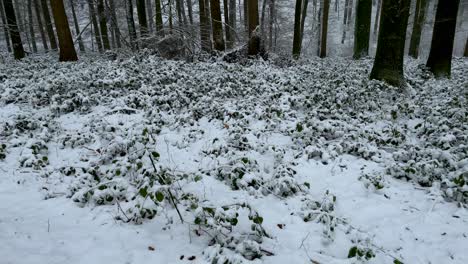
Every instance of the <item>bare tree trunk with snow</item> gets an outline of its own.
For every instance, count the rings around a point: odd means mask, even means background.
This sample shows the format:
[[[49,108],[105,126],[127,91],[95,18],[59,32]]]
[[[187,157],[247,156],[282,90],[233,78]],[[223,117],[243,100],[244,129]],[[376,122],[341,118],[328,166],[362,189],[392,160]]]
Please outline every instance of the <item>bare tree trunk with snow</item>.
[[[74,47],[73,41],[68,22],[65,11],[63,0],[51,0],[51,6],[57,32],[59,43],[59,61],[63,62],[68,61],[76,61],[78,60],[75,48]]]
[[[419,54],[419,43],[420,45],[421,34],[425,19],[427,3],[427,0],[417,0],[416,3],[413,26],[410,42],[409,51],[409,56],[410,56],[414,58],[418,58]]]
[[[133,10],[133,5],[132,0],[125,0],[126,8],[126,15],[127,25],[129,33],[130,43],[132,50],[136,50],[138,48],[137,39],[136,27],[135,26]]]
[[[105,13],[104,0],[97,0],[97,11],[99,22],[101,37],[104,50],[109,50],[110,48],[107,25],[107,21]]]
[[[42,11],[43,13],[45,24],[47,32],[49,38],[49,42],[52,50],[57,50],[57,43],[55,37],[55,35],[51,19],[47,2],[47,0],[41,0]]]
[[[204,0],[199,0],[199,10],[200,18],[199,16],[200,25],[200,29],[201,47],[202,51],[209,52],[211,51],[211,47],[212,45],[210,37],[210,32],[209,19],[206,11],[205,2]]]
[[[218,0],[211,0],[210,3],[211,14],[212,24],[213,40],[214,44],[214,48],[219,51],[224,51],[225,49],[225,45],[223,33],[222,19],[221,16],[220,1]]]
[[[37,48],[35,36],[34,25],[33,21],[34,21],[33,17],[32,6],[32,0],[28,0],[27,6],[28,8],[28,14],[29,30],[31,38],[31,41],[33,52],[37,53]]]
[[[76,35],[80,37],[78,37],[78,42],[80,51],[83,52],[85,51],[85,48],[82,39],[80,35],[80,30],[78,21],[75,10],[74,4],[74,0],[69,0],[72,13],[72,15],[74,23],[76,34]]]

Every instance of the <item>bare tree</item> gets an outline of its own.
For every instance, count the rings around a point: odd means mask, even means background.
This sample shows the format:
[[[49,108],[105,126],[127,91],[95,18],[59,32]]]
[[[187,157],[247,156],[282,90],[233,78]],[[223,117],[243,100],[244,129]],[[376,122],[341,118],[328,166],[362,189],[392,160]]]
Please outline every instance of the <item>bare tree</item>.
[[[76,15],[74,3],[74,0],[69,0],[72,13],[72,15],[74,23],[76,34],[76,35],[80,37],[78,37],[78,42],[80,51],[83,52],[85,51],[85,48],[82,39],[80,35],[80,32],[79,23]]]
[[[17,23],[17,21],[14,8],[12,1],[13,0],[3,0],[3,5],[8,27],[12,45],[13,47],[14,58],[18,60],[19,60],[25,57],[25,54],[20,34]]]
[[[205,2],[204,0],[199,0],[200,28],[201,45],[201,49],[206,52],[210,52],[211,50],[212,42],[211,44],[210,33],[210,29],[208,16],[206,11]]]
[[[373,68],[370,75],[370,79],[375,79],[387,82],[388,84],[401,87],[405,85],[405,82],[403,74],[403,64],[406,32],[408,21],[410,5],[411,0],[383,0],[380,22],[377,48]]]
[[[2,22],[4,31],[5,39],[5,40],[7,47],[8,52],[10,52],[12,51],[10,41],[10,37],[7,25],[7,23],[5,15],[3,6],[3,2],[0,2],[0,15]]]
[[[451,63],[455,34],[457,15],[460,0],[439,0],[437,8],[433,33],[430,52],[428,57],[427,66],[436,77],[450,77],[451,73]]]
[[[137,10],[138,19],[140,27],[140,32],[141,38],[146,38],[148,35],[148,27],[146,13],[145,0],[136,0],[136,4]]]
[[[28,14],[29,30],[31,38],[31,41],[33,52],[37,52],[37,48],[35,36],[34,25],[33,21],[34,21],[33,17],[32,6],[32,0],[28,0],[27,6],[28,8]]]
[[[301,51],[301,16],[302,0],[296,0],[295,9],[294,31],[293,40],[293,47],[292,54],[294,59],[298,59],[300,55]]]
[[[382,1],[384,0],[377,0],[377,5],[375,15],[374,23],[374,27],[373,32],[374,38],[375,40],[378,32],[378,28],[380,20],[380,16],[382,7]]]
[[[106,18],[104,2],[103,0],[97,0],[97,12],[99,21],[99,25],[102,42],[104,50],[109,50],[110,48],[107,25],[107,18]]]
[[[213,40],[214,44],[214,48],[219,51],[224,51],[225,49],[225,45],[223,33],[222,19],[221,16],[220,1],[218,0],[211,0],[210,3],[211,14],[212,24]]]
[[[130,43],[132,49],[135,50],[138,48],[137,41],[137,37],[136,30],[133,13],[133,5],[132,0],[125,0],[126,6],[126,15],[127,25],[129,33]]]
[[[51,0],[51,6],[58,38],[59,42],[59,61],[74,61],[78,60],[75,48],[74,47],[72,36],[70,30],[64,7],[63,0]]]
[[[48,46],[46,37],[43,26],[41,16],[39,0],[33,0],[34,6],[34,10],[36,14],[36,18],[38,25],[39,31],[41,38],[44,50],[48,51]]]
[[[328,26],[329,8],[330,4],[330,0],[323,0],[323,5],[324,3],[323,10],[322,22],[321,33],[321,38],[320,55],[318,55],[322,58],[326,57],[327,51],[327,44]]]
[[[467,38],[465,46],[464,55],[464,57],[468,57],[468,38]]]
[[[46,29],[49,38],[49,42],[52,50],[57,50],[57,43],[55,37],[55,35],[51,19],[47,2],[47,0],[41,0],[41,4],[44,18]]]
[[[165,34],[164,33],[163,22],[162,15],[161,0],[155,0],[155,9],[156,15],[155,13],[156,19],[156,29],[158,33],[161,37],[164,37]]]
[[[248,53],[248,55],[257,55],[260,51],[261,40],[256,31],[259,24],[258,4],[258,0],[249,0],[248,3],[248,14],[249,32]]]
[[[187,0],[188,13],[189,19],[190,24],[193,25],[193,7],[192,0]]]
[[[96,16],[96,13],[94,4],[93,0],[87,0],[88,5],[89,9],[89,14],[92,24],[96,42],[97,48],[98,46],[98,51],[101,52],[103,51],[102,41],[101,40],[101,36],[98,23]]]
[[[110,17],[111,23],[111,27],[113,34],[115,37],[116,46],[117,48],[121,48],[121,41],[120,37],[121,37],[120,29],[118,23],[116,12],[115,4],[114,0],[108,0],[109,6]]]
[[[228,0],[223,0],[223,4],[224,14],[223,12],[224,18],[225,29],[226,41],[226,47],[229,49],[233,48],[232,47],[232,37],[231,33],[230,24],[229,19],[230,21],[229,15],[229,11]]]
[[[233,47],[235,43],[236,25],[236,19],[237,21],[236,12],[236,0],[229,0],[229,26],[231,33],[231,47]]]
[[[422,28],[424,24],[426,12],[427,2],[427,0],[417,0],[416,3],[413,26],[410,42],[409,51],[409,56],[413,57],[414,58],[418,58],[419,52],[419,47],[421,36]]]
[[[355,23],[354,52],[353,58],[359,59],[368,55],[370,34],[371,23],[372,9],[372,0],[357,0],[356,19]]]

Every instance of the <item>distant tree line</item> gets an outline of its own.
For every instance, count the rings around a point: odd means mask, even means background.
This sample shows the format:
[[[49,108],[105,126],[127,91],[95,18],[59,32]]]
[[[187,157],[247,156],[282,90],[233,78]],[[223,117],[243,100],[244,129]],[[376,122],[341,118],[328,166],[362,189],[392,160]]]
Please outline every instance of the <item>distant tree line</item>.
[[[60,61],[78,61],[77,48],[81,53],[88,52],[84,42],[84,31],[91,37],[91,49],[100,52],[109,50],[126,48],[136,50],[148,47],[153,43],[169,35],[176,35],[188,42],[191,49],[205,52],[224,51],[245,45],[248,56],[255,56],[265,50],[275,51],[278,23],[277,0],[119,0],[0,0],[0,18],[7,49],[17,59],[21,59],[31,52],[38,52],[38,35],[44,51],[58,51]],[[377,46],[374,64],[369,78],[383,81],[396,86],[404,86],[403,67],[407,29],[412,1],[415,6],[409,43],[409,56],[418,58],[422,31],[426,18],[429,0],[325,0],[295,0],[295,6],[292,45],[292,58],[299,59],[303,50],[305,18],[311,7],[316,30],[317,56],[323,58],[327,56],[327,40],[330,10],[339,12],[340,2],[344,2],[342,44],[345,40],[354,15],[354,28],[353,59],[359,59],[368,56],[370,39],[377,38]],[[452,55],[460,0],[435,0],[437,5],[430,51],[426,66],[438,77],[450,77]],[[77,12],[77,4],[83,9],[87,5],[87,17],[85,25]],[[117,14],[125,14],[126,30],[122,31]],[[465,45],[464,56],[468,56],[468,38]],[[372,21],[373,8],[376,8],[373,26]],[[194,7],[198,7],[198,13],[194,13]],[[29,47],[27,53],[24,48],[25,44]]]

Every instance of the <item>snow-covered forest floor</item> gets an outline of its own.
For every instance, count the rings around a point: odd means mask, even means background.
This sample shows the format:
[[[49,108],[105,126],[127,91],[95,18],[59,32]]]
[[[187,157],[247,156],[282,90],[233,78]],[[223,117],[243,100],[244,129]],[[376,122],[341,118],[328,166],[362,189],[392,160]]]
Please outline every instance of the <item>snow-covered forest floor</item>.
[[[335,58],[322,60],[258,62],[245,65],[210,62],[189,63],[162,60],[149,54],[109,61],[101,58],[82,58],[78,63],[56,63],[55,58],[34,57],[18,62],[8,61],[0,65],[0,263],[323,263],[468,263],[468,81],[468,59],[453,59],[452,80],[435,80],[414,60],[407,61],[406,72],[409,88],[403,92],[367,78],[372,62]]]

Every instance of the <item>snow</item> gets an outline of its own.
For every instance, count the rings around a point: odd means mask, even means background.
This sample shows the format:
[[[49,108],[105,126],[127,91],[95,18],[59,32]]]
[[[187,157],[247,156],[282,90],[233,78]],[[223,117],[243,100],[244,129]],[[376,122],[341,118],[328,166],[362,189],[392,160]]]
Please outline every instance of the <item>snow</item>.
[[[0,66],[0,142],[5,158],[0,160],[0,252],[2,263],[207,263],[392,263],[397,259],[404,263],[468,263],[468,226],[466,169],[468,128],[466,122],[467,59],[454,59],[453,76],[451,80],[434,80],[413,59],[408,62],[407,77],[414,93],[406,94],[378,82],[366,80],[371,60],[355,62],[343,59],[310,60],[284,64],[281,60],[243,65],[218,62],[188,63],[162,60],[155,56],[141,55],[110,61],[100,58],[85,58],[79,63],[57,63],[45,56]],[[365,256],[347,258],[353,246]]]

